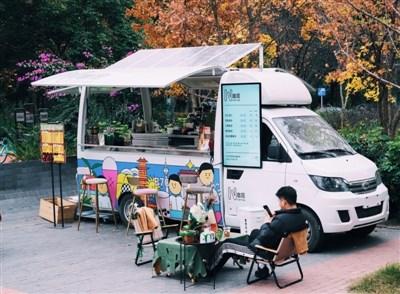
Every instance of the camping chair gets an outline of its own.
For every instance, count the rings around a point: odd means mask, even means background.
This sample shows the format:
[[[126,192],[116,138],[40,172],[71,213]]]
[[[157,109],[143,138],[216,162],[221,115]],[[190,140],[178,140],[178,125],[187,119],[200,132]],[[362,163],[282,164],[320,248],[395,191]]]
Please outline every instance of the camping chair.
[[[252,280],[250,279],[252,274],[253,268],[255,263],[269,265],[276,284],[280,289],[290,286],[303,280],[303,273],[299,260],[299,256],[308,252],[307,237],[307,229],[304,230],[292,233],[287,236],[282,238],[277,249],[275,250],[258,245],[256,245],[256,253],[254,254],[247,278],[247,283],[250,284],[260,280],[263,278],[256,278]],[[282,267],[292,263],[296,263],[300,274],[300,278],[296,280],[283,285],[279,283],[275,270],[276,267]],[[265,257],[271,255],[273,256],[270,259]]]
[[[153,255],[156,250],[156,243],[160,240],[168,237],[169,230],[167,229],[178,226],[176,225],[161,225],[160,220],[158,216],[153,209],[146,207],[139,207],[141,208],[134,207],[133,218],[131,221],[135,230],[135,234],[137,237],[137,250],[136,254],[135,263],[138,266],[149,263],[153,260],[151,259],[146,260],[142,261],[139,261],[143,254],[145,245],[151,245],[153,250]]]

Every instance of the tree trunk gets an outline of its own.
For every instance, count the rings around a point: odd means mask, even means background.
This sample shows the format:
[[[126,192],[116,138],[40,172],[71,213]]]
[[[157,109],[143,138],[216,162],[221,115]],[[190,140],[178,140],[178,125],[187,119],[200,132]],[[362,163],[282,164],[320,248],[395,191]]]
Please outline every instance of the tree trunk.
[[[396,108],[398,109],[393,111],[393,116],[390,123],[388,135],[392,138],[393,138],[396,136],[398,127],[399,127],[400,121],[400,108],[396,107],[396,105],[393,105],[394,108]]]
[[[380,86],[380,92],[381,96],[379,101],[378,104],[379,113],[380,123],[383,128],[385,133],[389,134],[389,109],[388,96],[388,92],[387,87],[383,85],[384,86]]]

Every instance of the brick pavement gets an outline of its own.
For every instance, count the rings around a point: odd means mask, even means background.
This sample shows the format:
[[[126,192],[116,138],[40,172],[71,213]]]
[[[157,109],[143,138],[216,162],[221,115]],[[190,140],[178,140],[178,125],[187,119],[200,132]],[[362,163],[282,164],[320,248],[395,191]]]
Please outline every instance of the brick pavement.
[[[279,293],[289,294],[290,293],[296,294],[301,293],[322,293],[326,294],[333,293],[346,293],[349,286],[356,280],[390,263],[396,262],[400,262],[400,238],[388,241],[376,246],[358,251],[310,266],[304,268],[304,280],[300,283],[279,291]],[[263,293],[271,291],[276,291],[276,286],[272,279],[261,281],[252,285],[244,287],[232,293]],[[297,277],[292,270],[290,273],[286,273],[281,276],[283,283],[289,279]],[[279,273],[279,267],[277,271]]]
[[[136,241],[133,232],[126,238],[124,229],[121,225],[116,232],[111,224],[101,224],[100,233],[96,235],[94,222],[86,221],[82,224],[81,231],[76,231],[76,223],[63,229],[53,229],[51,224],[37,217],[39,200],[35,197],[29,198],[9,199],[0,201],[0,207],[4,218],[0,225],[1,262],[0,283],[0,294],[13,293],[166,293],[184,293],[177,277],[162,277],[152,278],[151,265],[136,267],[133,262]],[[271,280],[249,286],[245,283],[248,267],[240,271],[229,263],[217,277],[216,293],[240,292],[303,293],[343,293],[351,281],[364,273],[372,271],[389,261],[398,260],[400,230],[378,229],[370,237],[363,240],[354,240],[345,235],[334,236],[322,253],[306,255],[302,260],[305,276],[305,281],[280,292]],[[213,290],[208,284],[199,284],[187,291],[198,293],[208,293]],[[294,272],[291,268],[283,271],[282,278],[288,277]]]

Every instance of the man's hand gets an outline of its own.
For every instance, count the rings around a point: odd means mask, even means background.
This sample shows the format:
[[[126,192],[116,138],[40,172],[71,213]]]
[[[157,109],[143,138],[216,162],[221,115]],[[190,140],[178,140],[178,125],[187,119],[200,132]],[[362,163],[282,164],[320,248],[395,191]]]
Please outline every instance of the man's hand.
[[[267,213],[265,216],[265,223],[270,223],[274,217],[275,215],[275,214],[274,212],[272,216],[267,215],[269,214]]]

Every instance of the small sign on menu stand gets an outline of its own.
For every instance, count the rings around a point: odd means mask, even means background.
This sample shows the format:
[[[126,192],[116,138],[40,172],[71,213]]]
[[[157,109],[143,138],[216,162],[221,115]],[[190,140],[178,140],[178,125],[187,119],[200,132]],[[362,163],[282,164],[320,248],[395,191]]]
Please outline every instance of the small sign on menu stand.
[[[43,163],[50,163],[51,169],[52,192],[53,208],[53,223],[56,228],[56,219],[55,204],[56,206],[54,183],[54,172],[53,167],[54,163],[58,164],[59,170],[59,185],[60,191],[61,209],[61,213],[62,227],[64,228],[63,200],[62,193],[62,186],[61,165],[66,163],[66,156],[64,138],[64,125],[60,123],[42,123],[40,126],[40,137],[41,159]]]

